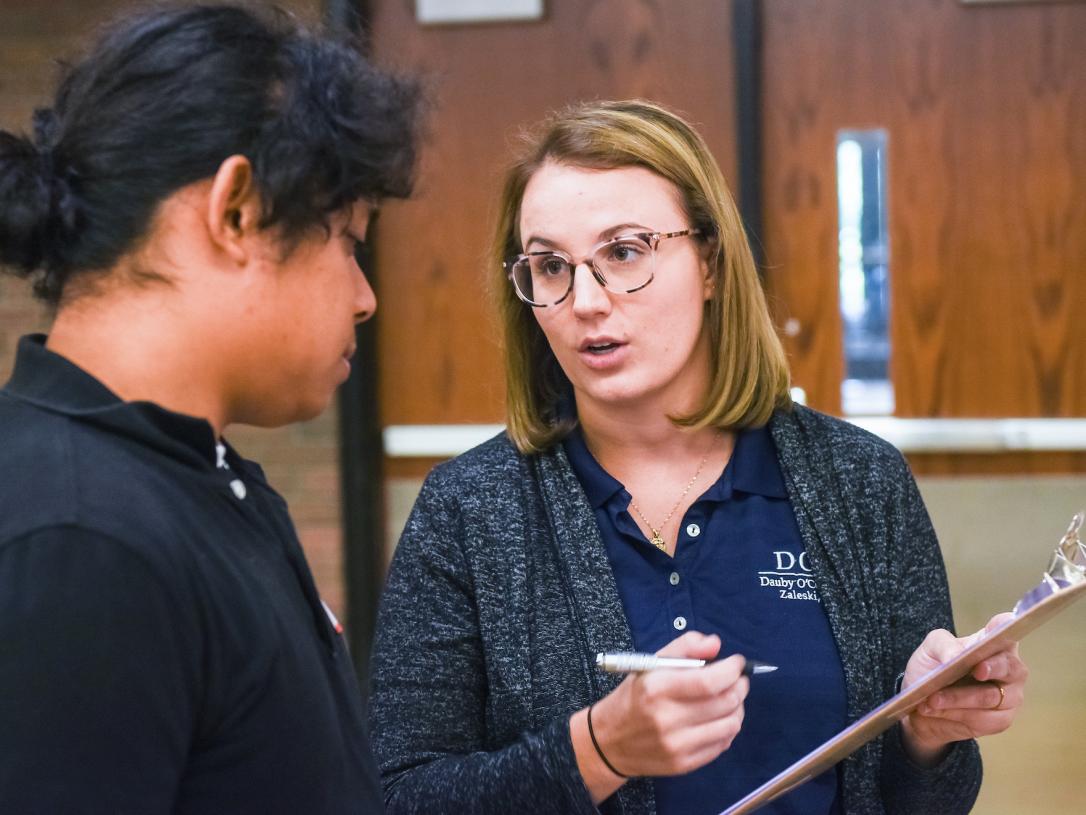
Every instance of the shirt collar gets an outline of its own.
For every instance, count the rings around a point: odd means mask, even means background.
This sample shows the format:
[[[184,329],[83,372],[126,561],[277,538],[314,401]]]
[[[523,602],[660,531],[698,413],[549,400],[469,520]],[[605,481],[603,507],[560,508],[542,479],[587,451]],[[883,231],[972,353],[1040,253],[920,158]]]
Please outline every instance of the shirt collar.
[[[735,447],[728,467],[731,471],[731,486],[733,490],[775,498],[786,498],[787,494],[774,443],[767,426],[743,430],[737,433]]]
[[[624,486],[601,466],[587,447],[581,428],[577,426],[563,441],[563,446],[570,464],[583,487],[590,504],[594,509],[601,507],[613,496],[624,491]]]
[[[121,402],[119,398],[102,383],[64,357],[45,348],[46,334],[32,334],[21,337],[18,343],[13,373],[5,389],[18,396],[44,407],[67,413],[106,407]]]
[[[215,468],[216,463],[215,434],[207,420],[173,412],[149,402],[125,402],[89,373],[62,356],[46,348],[46,335],[32,333],[19,340],[13,374],[3,391],[43,409],[75,418],[137,440],[175,457]]]
[[[787,494],[780,468],[774,443],[767,426],[738,431],[732,456],[722,476],[702,496],[710,500],[729,500],[735,491],[775,498],[786,498]],[[624,491],[624,485],[607,472],[598,462],[587,447],[581,430],[578,426],[562,442],[570,464],[582,485],[590,504],[594,509],[603,506],[614,496]]]

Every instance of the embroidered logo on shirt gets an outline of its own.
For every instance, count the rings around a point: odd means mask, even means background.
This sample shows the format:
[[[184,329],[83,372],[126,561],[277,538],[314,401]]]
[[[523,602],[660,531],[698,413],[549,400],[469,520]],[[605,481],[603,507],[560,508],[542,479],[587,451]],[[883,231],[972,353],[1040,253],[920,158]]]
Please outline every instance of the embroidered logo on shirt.
[[[798,555],[786,550],[773,551],[773,568],[758,572],[759,586],[766,590],[777,592],[781,600],[806,600],[818,602],[817,584],[807,563],[806,552],[802,552]]]

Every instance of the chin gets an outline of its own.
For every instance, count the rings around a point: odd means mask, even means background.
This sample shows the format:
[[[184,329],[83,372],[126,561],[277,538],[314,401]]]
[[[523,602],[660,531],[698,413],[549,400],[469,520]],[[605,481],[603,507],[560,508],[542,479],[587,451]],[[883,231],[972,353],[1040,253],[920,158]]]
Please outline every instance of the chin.
[[[316,400],[303,404],[299,404],[294,417],[285,422],[291,424],[313,420],[325,412],[331,403],[334,393],[334,390],[320,400]]]
[[[602,405],[622,406],[636,402],[647,395],[646,389],[638,387],[616,386],[614,387],[602,387],[588,388],[583,391],[588,398]]]
[[[264,402],[249,415],[235,420],[239,423],[270,429],[277,428],[314,419],[324,412],[330,404],[334,391],[330,391],[323,397],[283,404],[276,404],[271,398]]]
[[[643,380],[618,380],[610,382],[596,382],[578,390],[587,398],[602,406],[618,409],[636,408],[640,406],[665,405],[664,412],[671,416],[685,411],[683,405],[688,403],[683,390],[668,387],[668,383],[662,384],[656,381],[647,382]]]
[[[625,370],[582,377],[581,387],[585,392],[599,399],[625,400],[644,394],[650,389],[651,383],[644,382],[646,378],[640,371]]]

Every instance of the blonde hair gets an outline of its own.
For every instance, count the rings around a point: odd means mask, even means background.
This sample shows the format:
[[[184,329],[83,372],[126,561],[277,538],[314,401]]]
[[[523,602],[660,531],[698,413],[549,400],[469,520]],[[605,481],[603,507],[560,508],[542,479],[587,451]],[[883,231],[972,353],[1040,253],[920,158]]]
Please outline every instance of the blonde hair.
[[[499,213],[488,258],[503,333],[507,394],[508,435],[523,453],[540,452],[557,442],[571,430],[577,420],[563,413],[562,404],[573,392],[530,308],[517,298],[501,263],[520,252],[519,217],[524,190],[533,174],[547,161],[593,169],[614,169],[634,166],[647,168],[676,185],[691,226],[700,230],[714,277],[711,299],[706,304],[711,360],[710,380],[703,404],[688,415],[670,417],[679,427],[735,429],[765,425],[775,409],[790,407],[788,363],[771,319],[741,219],[720,170],[700,136],[680,117],[655,103],[635,100],[582,103],[553,114],[525,136],[522,151],[507,171],[499,203]]]

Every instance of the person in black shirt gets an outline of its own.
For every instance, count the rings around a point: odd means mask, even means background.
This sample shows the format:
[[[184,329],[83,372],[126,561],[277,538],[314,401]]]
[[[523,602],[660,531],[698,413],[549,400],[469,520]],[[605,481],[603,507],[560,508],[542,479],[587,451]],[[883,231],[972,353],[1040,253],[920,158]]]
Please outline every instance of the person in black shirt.
[[[36,112],[32,139],[0,131],[0,264],[33,281],[37,295],[57,310],[50,334],[21,340],[13,376],[0,393],[0,813],[371,813],[383,810],[356,682],[342,638],[318,596],[284,503],[256,466],[240,457],[221,436],[231,423],[276,426],[318,415],[349,372],[357,322],[373,314],[375,298],[355,258],[380,200],[409,195],[414,165],[420,93],[414,81],[377,71],[350,46],[302,30],[284,14],[204,4],[132,14],[106,32],[89,55],[66,70],[52,108]]]

